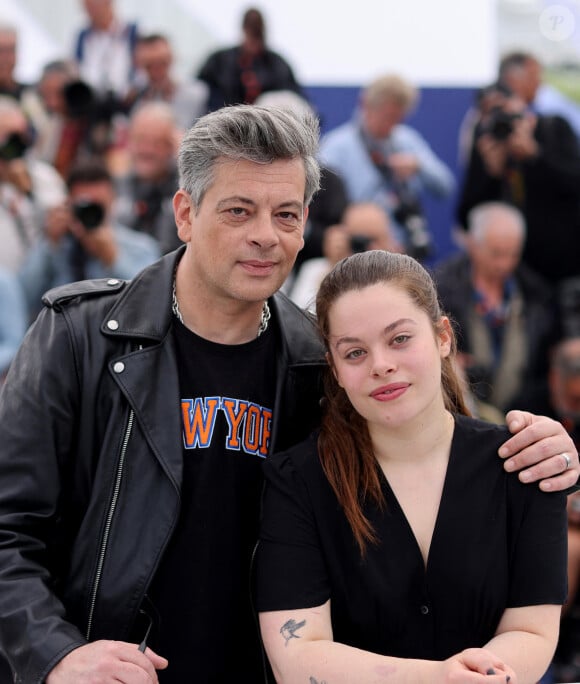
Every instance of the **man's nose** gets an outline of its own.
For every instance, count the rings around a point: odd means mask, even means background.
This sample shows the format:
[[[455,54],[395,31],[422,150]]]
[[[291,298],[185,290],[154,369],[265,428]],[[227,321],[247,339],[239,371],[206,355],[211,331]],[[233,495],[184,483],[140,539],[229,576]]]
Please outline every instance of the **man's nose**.
[[[273,224],[271,216],[265,216],[257,215],[252,222],[249,234],[249,238],[251,242],[263,248],[271,247],[278,243],[279,239],[278,234]]]

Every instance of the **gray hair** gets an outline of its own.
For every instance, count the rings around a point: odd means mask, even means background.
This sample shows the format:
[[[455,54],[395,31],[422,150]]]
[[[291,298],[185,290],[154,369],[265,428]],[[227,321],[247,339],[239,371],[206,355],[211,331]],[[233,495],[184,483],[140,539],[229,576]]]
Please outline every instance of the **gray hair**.
[[[477,242],[481,242],[484,238],[487,232],[488,227],[493,224],[494,219],[498,214],[510,218],[514,227],[517,231],[523,240],[526,236],[526,224],[523,214],[514,206],[501,202],[487,202],[477,205],[469,212],[467,222],[469,235]]]
[[[198,207],[213,181],[215,168],[223,160],[243,160],[261,164],[268,164],[278,160],[302,158],[306,178],[304,202],[307,206],[320,186],[320,169],[317,158],[319,135],[319,122],[314,114],[305,113],[301,115],[287,109],[249,105],[236,105],[222,108],[198,119],[185,135],[181,143],[178,155],[179,186],[190,195],[194,204]]]

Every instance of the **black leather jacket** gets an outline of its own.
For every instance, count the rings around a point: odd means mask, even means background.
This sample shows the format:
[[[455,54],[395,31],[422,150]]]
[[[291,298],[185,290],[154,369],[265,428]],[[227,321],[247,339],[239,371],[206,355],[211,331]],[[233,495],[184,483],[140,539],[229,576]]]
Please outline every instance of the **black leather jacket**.
[[[0,399],[0,644],[14,672],[14,682],[39,683],[62,657],[88,640],[127,639],[144,596],[179,514],[182,455],[178,373],[171,333],[171,288],[175,265],[181,251],[162,258],[129,283],[114,280],[88,281],[53,290],[45,296],[45,307],[29,332],[11,368]],[[284,449],[304,438],[319,421],[320,373],[325,361],[311,320],[282,294],[271,298],[272,322],[278,326],[280,340],[271,451]]]

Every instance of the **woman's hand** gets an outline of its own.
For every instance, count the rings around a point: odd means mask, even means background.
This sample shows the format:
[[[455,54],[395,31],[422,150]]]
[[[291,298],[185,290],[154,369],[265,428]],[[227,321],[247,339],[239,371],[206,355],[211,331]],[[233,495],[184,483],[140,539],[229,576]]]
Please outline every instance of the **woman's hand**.
[[[442,671],[441,681],[450,684],[474,684],[478,682],[485,682],[485,684],[517,684],[517,679],[514,671],[497,658],[491,651],[480,648],[471,648],[449,658],[441,663]]]

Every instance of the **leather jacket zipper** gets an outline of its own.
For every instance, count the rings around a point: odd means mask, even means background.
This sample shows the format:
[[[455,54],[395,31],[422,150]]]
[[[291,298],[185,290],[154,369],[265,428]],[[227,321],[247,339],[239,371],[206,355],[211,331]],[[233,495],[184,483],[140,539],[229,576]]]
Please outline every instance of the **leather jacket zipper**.
[[[119,457],[113,490],[108,511],[104,530],[95,574],[92,589],[90,596],[89,613],[87,622],[86,639],[90,642],[95,607],[106,554],[109,540],[110,532],[119,496],[121,484],[123,476],[126,453],[134,422],[134,410],[130,409]]]

